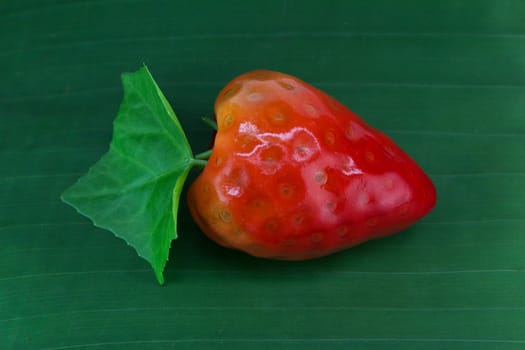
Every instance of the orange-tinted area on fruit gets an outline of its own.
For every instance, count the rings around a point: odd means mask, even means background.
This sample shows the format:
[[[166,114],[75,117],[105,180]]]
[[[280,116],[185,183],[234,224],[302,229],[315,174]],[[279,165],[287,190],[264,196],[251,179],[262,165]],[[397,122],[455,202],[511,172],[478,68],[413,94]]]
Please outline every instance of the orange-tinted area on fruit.
[[[256,256],[279,259],[299,260],[317,257],[350,247],[365,241],[395,233],[415,223],[432,209],[436,200],[436,193],[432,182],[416,163],[389,138],[366,124],[363,120],[333,98],[299,79],[282,73],[258,70],[246,73],[231,81],[218,95],[215,105],[218,129],[212,154],[206,167],[190,188],[188,198],[191,214],[204,233],[221,245],[241,250]]]

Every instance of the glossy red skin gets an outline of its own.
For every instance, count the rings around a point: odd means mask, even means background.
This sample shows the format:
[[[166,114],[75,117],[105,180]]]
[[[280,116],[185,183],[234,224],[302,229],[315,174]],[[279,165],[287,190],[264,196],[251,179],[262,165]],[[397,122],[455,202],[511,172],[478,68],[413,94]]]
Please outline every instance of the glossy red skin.
[[[188,201],[191,214],[204,233],[219,244],[261,257],[288,260],[301,260],[323,256],[358,244],[362,242],[396,233],[415,223],[432,209],[436,200],[436,191],[430,179],[410,157],[385,135],[369,126],[358,116],[327,94],[292,76],[270,71],[252,71],[238,77],[229,83],[218,95],[215,105],[218,127],[213,151],[206,167],[189,189]]]

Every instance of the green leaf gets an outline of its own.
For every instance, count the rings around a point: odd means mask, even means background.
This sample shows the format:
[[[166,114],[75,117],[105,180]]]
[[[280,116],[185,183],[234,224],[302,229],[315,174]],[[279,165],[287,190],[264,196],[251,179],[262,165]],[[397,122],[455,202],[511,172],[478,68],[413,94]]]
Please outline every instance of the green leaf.
[[[178,204],[183,185],[190,169],[195,162],[187,139],[171,107],[145,65],[134,73],[123,74],[124,98],[114,124],[114,134],[109,150],[90,170],[62,195],[62,200],[74,207],[82,214],[91,219],[95,225],[111,231],[118,237],[123,239],[136,250],[138,254],[150,263],[160,284],[164,284],[163,271],[168,257],[171,241],[177,237],[176,229]]]

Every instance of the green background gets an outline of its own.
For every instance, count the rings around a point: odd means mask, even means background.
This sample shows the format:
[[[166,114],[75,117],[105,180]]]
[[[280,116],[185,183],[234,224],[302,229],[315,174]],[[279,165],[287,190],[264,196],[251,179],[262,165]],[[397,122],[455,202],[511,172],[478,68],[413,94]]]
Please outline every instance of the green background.
[[[156,1],[0,1],[0,349],[395,349],[525,349],[525,3],[519,0],[441,1]],[[292,263],[260,260],[218,247],[203,236],[192,222],[185,205],[180,209],[180,238],[173,243],[164,286],[160,287],[147,263],[113,234],[99,229],[59,200],[59,195],[106,152],[122,94],[120,72],[135,70],[146,62],[185,127],[195,153],[205,150],[210,141],[210,130],[199,121],[202,115],[211,115],[214,98],[222,86],[239,73],[259,67],[292,73],[328,92],[388,134],[412,155],[435,181],[439,197],[435,210],[418,224],[397,236],[372,242],[320,260]]]

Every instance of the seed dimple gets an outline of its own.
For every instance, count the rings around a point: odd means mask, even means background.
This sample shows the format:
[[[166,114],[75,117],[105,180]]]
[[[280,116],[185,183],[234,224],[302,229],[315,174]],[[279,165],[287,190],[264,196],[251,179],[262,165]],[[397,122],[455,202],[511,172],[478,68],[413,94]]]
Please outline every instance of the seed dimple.
[[[351,124],[346,128],[345,132],[345,136],[350,140],[352,140],[354,137],[354,130],[352,125]]]
[[[232,97],[236,94],[237,94],[240,89],[240,86],[235,86],[228,89],[224,92],[223,97],[226,99],[228,99]]]
[[[373,152],[369,151],[366,151],[364,154],[365,157],[367,161],[372,162],[375,160],[375,156]]]
[[[307,113],[310,117],[317,117],[317,112],[316,108],[312,105],[310,104],[306,104],[305,107],[305,109]]]
[[[384,146],[384,152],[387,158],[392,159],[396,158],[395,157],[395,153],[393,149],[390,145],[386,145],[388,146]]]
[[[349,230],[349,229],[348,225],[340,225],[336,230],[337,235],[342,238],[343,237],[344,237],[348,234]]]
[[[328,200],[325,205],[326,205],[326,208],[331,212],[335,212],[335,211],[337,208],[337,204],[336,202],[332,200]]]
[[[295,89],[296,88],[292,85],[283,81],[278,81],[278,84],[285,89],[289,91],[291,91]]]
[[[285,120],[285,119],[282,113],[278,112],[277,112],[273,114],[271,119],[274,123],[279,124],[283,123]]]
[[[253,76],[254,79],[259,80],[265,80],[269,79],[269,74],[267,72],[261,71],[260,72],[256,72]]]
[[[322,241],[324,237],[323,234],[319,233],[313,233],[310,237],[311,242],[316,243],[318,243]]]
[[[268,212],[269,211],[271,206],[269,202],[266,198],[262,197],[255,197],[248,202],[247,206],[251,213],[251,215],[257,216],[262,215]]]
[[[340,111],[341,108],[340,107],[333,99],[330,99],[328,102],[328,104],[333,110],[337,112]]]
[[[294,161],[301,162],[307,161],[318,154],[320,146],[315,136],[304,131],[300,131],[295,133],[292,142],[293,146],[293,152],[292,157]]]
[[[408,213],[410,208],[410,204],[407,203],[401,206],[400,206],[398,211],[400,216],[406,216]]]
[[[289,198],[293,193],[293,189],[291,185],[287,183],[283,183],[279,185],[279,193],[280,193],[282,197]]]
[[[328,130],[325,134],[325,140],[327,144],[331,146],[335,144],[335,134],[333,132],[329,131]]]
[[[218,156],[215,159],[215,165],[218,166],[222,165],[224,161],[224,159],[222,157]]]
[[[304,220],[304,216],[301,214],[297,214],[299,215],[294,216],[294,219],[293,220],[296,225],[300,225]]]
[[[223,222],[229,224],[232,222],[232,217],[230,212],[224,209],[220,209],[218,215],[219,213],[219,219]]]
[[[273,233],[277,232],[281,225],[280,224],[278,219],[271,219],[266,222],[265,227],[267,231]]]
[[[312,152],[310,148],[307,145],[299,143],[300,144],[295,145],[294,154],[293,156],[296,161],[303,161],[309,158]]]
[[[241,135],[235,138],[234,141],[237,145],[238,143],[239,149],[243,152],[248,152],[252,150],[259,142],[258,142],[257,138],[252,135],[248,134],[249,135]]]
[[[229,114],[225,116],[223,120],[223,126],[226,128],[230,127],[233,123],[234,122],[234,118],[232,114]]]
[[[367,226],[369,227],[373,227],[377,226],[380,220],[378,217],[370,217],[366,222]]]
[[[283,151],[280,147],[276,146],[272,146],[260,152],[260,158],[265,171],[273,173],[278,170],[281,166],[279,162],[283,156]]]
[[[254,102],[258,101],[262,99],[262,94],[258,92],[253,92],[247,95],[247,99],[252,102]]]
[[[315,172],[314,177],[315,182],[320,185],[323,185],[327,183],[327,174],[324,170],[320,169]]]

